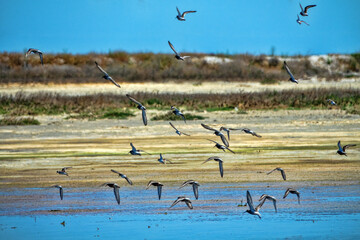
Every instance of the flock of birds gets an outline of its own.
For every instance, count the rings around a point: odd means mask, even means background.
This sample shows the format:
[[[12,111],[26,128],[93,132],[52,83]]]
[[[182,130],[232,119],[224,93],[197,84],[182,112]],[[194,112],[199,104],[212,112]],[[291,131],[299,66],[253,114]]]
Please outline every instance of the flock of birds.
[[[200,125],[207,130],[212,131],[215,135],[220,137],[223,145],[213,140],[207,139],[215,144],[215,147],[225,152],[226,150],[234,154],[236,153],[229,148],[230,132],[240,130],[255,137],[262,138],[257,133],[247,128],[243,128],[239,129],[223,127],[223,126],[218,130],[205,124]],[[276,198],[272,196],[264,194],[259,199],[260,203],[255,207],[250,193],[248,190],[246,196],[247,204],[249,208],[246,212],[253,215],[256,215],[261,218],[259,211],[265,202],[266,200],[274,202],[273,203],[275,211],[277,213]],[[146,114],[146,107],[134,98],[128,94],[126,94],[127,98],[132,102],[137,105],[137,108],[142,111],[142,120],[144,125],[146,126],[148,122]],[[199,199],[199,183],[193,180],[187,180],[179,187],[182,188],[188,185],[192,185],[195,199]],[[113,188],[115,198],[118,204],[120,204],[120,195],[119,191],[120,187],[117,183],[105,183],[100,186],[105,186]],[[158,198],[160,201],[161,197],[163,184],[157,181],[150,180],[145,188],[157,187]],[[96,67],[104,74],[103,78],[113,83],[116,87],[121,88],[121,86],[95,61]],[[170,208],[174,206],[180,202],[184,202],[188,208],[193,209],[191,199],[184,196],[179,196],[173,203]],[[214,156],[204,161],[202,164],[212,161],[219,162],[219,167],[220,175],[222,178],[224,174],[223,161],[220,157]],[[25,58],[27,58],[31,53],[39,55],[42,65],[43,63],[43,53],[37,49],[30,48],[26,53]],[[285,192],[283,198],[285,199],[289,194],[293,194],[297,195],[298,202],[300,205],[300,192],[292,188],[288,188]],[[186,11],[181,13],[177,7],[177,14],[176,18],[180,21],[186,21],[185,16],[190,13],[196,13],[196,11]],[[168,40],[168,44],[175,54],[175,59],[183,61],[190,56],[181,56],[175,49],[172,43]],[[338,143],[338,154],[348,156],[344,151],[348,148],[356,145],[352,144],[341,146],[340,140]],[[289,67],[284,60],[284,68],[290,77],[289,81],[297,84],[299,83],[291,72]],[[138,149],[130,142],[131,149],[129,153],[132,155],[139,155],[143,152],[147,153],[146,151]],[[186,119],[184,114],[174,106],[171,106],[172,113],[181,117],[186,124]],[[304,9],[300,3],[301,12],[300,13],[301,16],[308,16],[308,10],[316,6],[317,5],[308,5]],[[128,184],[133,185],[133,183],[126,175],[112,169],[111,171],[127,181]],[[275,168],[266,174],[270,174],[275,171],[280,171],[283,180],[286,180],[286,176],[285,171],[281,168]],[[179,130],[169,121],[170,126],[174,129],[176,134],[180,135],[190,136],[190,135]],[[59,189],[60,195],[60,199],[63,200],[64,191],[62,185],[55,185],[51,187]],[[172,163],[170,160],[166,159],[160,154],[159,162],[163,164]],[[56,173],[68,176],[67,170],[72,167],[65,167]],[[300,19],[299,15],[297,15],[297,23],[301,24],[302,23],[309,24]],[[334,101],[330,99],[326,100],[332,105],[337,105]],[[227,136],[225,136],[223,132],[225,132]]]

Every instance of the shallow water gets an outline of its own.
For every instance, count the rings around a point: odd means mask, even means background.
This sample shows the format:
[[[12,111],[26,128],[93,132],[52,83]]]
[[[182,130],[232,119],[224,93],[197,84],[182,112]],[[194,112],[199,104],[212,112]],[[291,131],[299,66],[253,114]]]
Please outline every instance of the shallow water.
[[[237,239],[241,237],[250,238],[281,238],[299,239],[312,237],[329,239],[350,238],[360,238],[360,188],[358,184],[341,185],[317,182],[309,183],[301,183],[281,182],[279,183],[233,184],[201,184],[199,191],[199,200],[194,200],[191,186],[180,189],[176,186],[165,186],[163,192],[162,199],[158,201],[156,187],[146,190],[142,187],[124,187],[120,188],[121,202],[120,206],[116,204],[112,190],[108,188],[78,188],[64,189],[64,201],[59,201],[58,189],[46,188],[0,189],[0,239],[55,239],[74,238],[78,239],[101,238],[156,239],[177,239],[181,237],[188,239]],[[255,205],[259,196],[264,193],[275,196],[278,201],[278,213],[274,212],[272,203],[266,202],[261,210],[262,219],[244,212],[248,207],[238,207],[241,199],[245,200],[246,189],[250,189]],[[169,210],[171,204],[179,195],[185,195],[192,198],[194,209],[190,210],[182,202]],[[295,195],[290,195],[285,199],[281,199],[288,185],[296,185],[295,188],[301,192],[301,203],[299,206]],[[65,220],[65,226],[59,224]]]

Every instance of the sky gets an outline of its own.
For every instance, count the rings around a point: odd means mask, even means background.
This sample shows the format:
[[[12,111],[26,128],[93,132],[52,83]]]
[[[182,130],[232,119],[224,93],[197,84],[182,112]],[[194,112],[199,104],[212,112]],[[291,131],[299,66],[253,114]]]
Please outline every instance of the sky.
[[[86,53],[90,52],[105,53],[112,51],[172,53],[166,41],[170,40],[179,52],[242,54],[270,54],[273,48],[278,55],[345,53],[360,52],[360,0],[301,0],[302,5],[318,4],[316,8],[309,9],[309,17],[301,17],[311,25],[299,25],[296,21],[300,9],[298,0],[180,0],[30,0],[0,0],[0,52],[21,52],[29,48],[36,48],[49,53]],[[187,21],[181,22],[175,19],[177,5],[181,11],[190,10],[195,10],[198,12],[186,16]]]

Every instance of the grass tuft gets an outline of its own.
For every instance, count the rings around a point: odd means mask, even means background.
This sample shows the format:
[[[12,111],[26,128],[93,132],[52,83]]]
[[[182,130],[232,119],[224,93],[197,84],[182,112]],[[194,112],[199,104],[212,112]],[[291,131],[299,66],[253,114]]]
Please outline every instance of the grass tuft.
[[[151,120],[157,121],[161,120],[165,120],[170,121],[168,120],[175,121],[179,120],[183,121],[182,117],[181,116],[177,116],[171,112],[169,112],[165,114],[159,114],[151,118]],[[187,121],[190,120],[201,120],[205,119],[205,117],[197,115],[194,115],[186,113],[184,115]]]
[[[24,117],[20,118],[16,117],[4,117],[4,118],[0,120],[0,126],[18,125],[40,125],[40,122],[36,119],[32,117]]]

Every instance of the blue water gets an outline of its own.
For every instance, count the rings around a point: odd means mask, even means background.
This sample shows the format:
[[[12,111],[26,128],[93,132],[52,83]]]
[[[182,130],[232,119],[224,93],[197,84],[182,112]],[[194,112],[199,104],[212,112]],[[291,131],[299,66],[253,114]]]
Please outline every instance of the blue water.
[[[261,184],[238,186],[234,184],[224,185],[211,184],[200,188],[200,200],[193,200],[194,209],[191,210],[180,204],[171,209],[169,207],[174,199],[182,193],[193,199],[191,188],[179,190],[176,186],[164,189],[162,201],[156,200],[156,189],[145,190],[141,188],[120,188],[121,202],[120,207],[116,203],[111,189],[92,189],[88,188],[80,189],[66,189],[63,201],[57,200],[57,191],[52,189],[0,190],[0,239],[151,239],[237,239],[241,238],[252,239],[256,238],[269,239],[306,239],[310,238],[325,239],[360,239],[360,185],[320,186],[305,185],[296,187],[301,193],[301,205],[297,204],[296,196],[290,196],[286,200],[281,199],[285,189],[280,182],[266,187]],[[262,218],[244,213],[247,207],[238,207],[241,198],[245,199],[245,193],[248,188],[252,194],[255,203],[262,193],[268,193],[275,196],[278,200],[278,213],[275,213],[271,203],[266,203],[261,210]],[[89,210],[96,209],[97,211],[72,212],[75,210]],[[12,195],[12,202],[2,201]],[[49,212],[49,210],[63,210],[59,212]],[[65,220],[65,226],[59,224]]]

